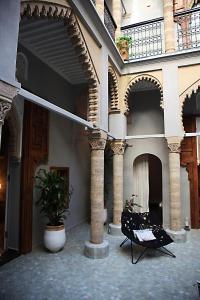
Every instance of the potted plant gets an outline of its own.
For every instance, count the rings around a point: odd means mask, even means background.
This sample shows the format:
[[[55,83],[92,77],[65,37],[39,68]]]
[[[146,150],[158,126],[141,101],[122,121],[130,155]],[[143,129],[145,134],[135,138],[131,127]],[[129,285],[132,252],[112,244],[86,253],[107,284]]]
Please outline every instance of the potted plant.
[[[142,206],[136,203],[134,199],[134,198],[138,196],[134,194],[133,193],[129,200],[126,200],[125,205],[124,211],[134,213],[135,211],[135,207],[141,208]]]
[[[132,43],[132,38],[131,36],[127,36],[123,35],[125,36],[121,36],[117,38],[116,42],[117,48],[118,48],[121,55],[123,59],[124,60],[128,60],[129,58],[129,48]]]
[[[36,182],[36,187],[39,192],[39,197],[37,201],[36,200],[36,205],[40,206],[40,212],[48,219],[48,223],[45,227],[44,238],[44,244],[46,248],[52,252],[57,252],[63,248],[66,240],[65,231],[64,220],[66,217],[66,213],[69,208],[69,204],[73,190],[68,191],[68,187],[65,178],[61,176],[55,171],[48,171],[44,169],[40,169],[37,173],[35,178]]]

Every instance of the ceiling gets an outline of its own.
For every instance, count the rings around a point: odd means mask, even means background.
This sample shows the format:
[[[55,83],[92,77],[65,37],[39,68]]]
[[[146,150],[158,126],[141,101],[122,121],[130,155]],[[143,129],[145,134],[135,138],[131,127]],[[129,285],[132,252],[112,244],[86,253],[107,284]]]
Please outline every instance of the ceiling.
[[[62,20],[50,19],[36,19],[31,18],[29,19],[24,19],[20,22],[19,37],[19,43],[30,51],[34,55],[37,57],[51,68],[66,80],[72,84],[78,84],[87,82],[87,81],[82,68],[67,32],[67,29]]]

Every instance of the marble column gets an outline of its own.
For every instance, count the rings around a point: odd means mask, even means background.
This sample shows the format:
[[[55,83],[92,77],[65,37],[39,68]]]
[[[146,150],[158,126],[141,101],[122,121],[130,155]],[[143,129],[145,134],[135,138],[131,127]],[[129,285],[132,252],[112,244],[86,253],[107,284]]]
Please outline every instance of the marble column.
[[[104,0],[96,0],[96,9],[99,15],[102,20],[103,23],[104,21]]]
[[[91,149],[91,194],[90,192],[91,200],[91,222],[90,237],[90,241],[85,243],[85,255],[91,258],[102,258],[108,256],[109,249],[108,242],[103,240],[104,232],[103,216],[104,202],[104,151],[106,143],[107,134],[101,131],[97,130],[92,132],[91,136],[89,141]]]
[[[113,3],[113,7],[112,5],[113,11],[113,17],[117,26],[115,33],[115,38],[119,37],[121,34],[121,23],[122,9],[121,0],[114,0]]]
[[[125,146],[125,141],[121,140],[116,140],[112,142],[111,143],[111,148],[113,152],[113,205],[113,223],[109,224],[109,233],[113,235],[121,235],[121,214],[123,210],[123,158]]]
[[[174,52],[175,50],[175,32],[174,25],[173,6],[173,0],[164,0],[163,8],[164,18],[164,28],[165,46],[165,52],[167,53]]]
[[[170,188],[170,234],[174,240],[175,241],[185,241],[185,232],[182,228],[182,212],[181,195],[180,190],[181,192],[180,183],[180,146],[182,138],[180,137],[172,137],[167,139],[169,151],[169,166]]]
[[[10,110],[11,108],[12,100],[17,94],[17,88],[0,80],[0,148],[1,146],[1,139],[2,127],[4,123],[5,118],[7,114]]]

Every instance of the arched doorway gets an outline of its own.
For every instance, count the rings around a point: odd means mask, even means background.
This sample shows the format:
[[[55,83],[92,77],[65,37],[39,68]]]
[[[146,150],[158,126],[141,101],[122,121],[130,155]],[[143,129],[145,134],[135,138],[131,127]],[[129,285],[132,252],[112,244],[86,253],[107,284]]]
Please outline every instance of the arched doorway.
[[[137,157],[134,161],[133,166],[133,172],[134,192],[136,195],[136,201],[141,207],[139,210],[143,212],[148,211],[152,212],[156,217],[159,224],[162,224],[162,165],[160,160],[157,156],[150,154],[142,154]]]

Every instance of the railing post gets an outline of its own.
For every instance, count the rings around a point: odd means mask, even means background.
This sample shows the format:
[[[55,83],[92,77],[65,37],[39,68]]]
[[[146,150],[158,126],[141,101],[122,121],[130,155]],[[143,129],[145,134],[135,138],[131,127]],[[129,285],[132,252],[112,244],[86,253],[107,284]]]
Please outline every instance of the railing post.
[[[175,50],[175,36],[174,25],[173,6],[173,0],[164,0],[164,8],[163,6],[164,12],[164,27],[165,45],[165,52],[167,53],[176,51]]]

